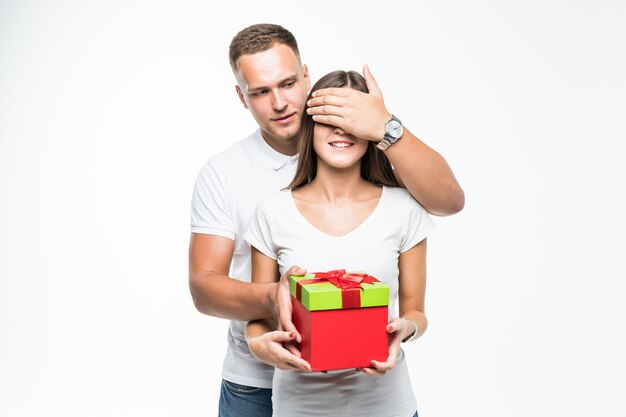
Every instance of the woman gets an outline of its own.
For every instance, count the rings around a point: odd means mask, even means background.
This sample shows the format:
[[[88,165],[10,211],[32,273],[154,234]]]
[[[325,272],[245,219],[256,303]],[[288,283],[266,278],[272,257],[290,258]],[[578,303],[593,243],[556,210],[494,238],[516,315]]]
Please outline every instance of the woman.
[[[428,326],[424,312],[426,237],[434,227],[425,210],[403,189],[399,187],[388,159],[372,142],[356,138],[338,128],[316,123],[304,113],[299,138],[299,160],[295,178],[287,188],[262,200],[244,238],[252,245],[252,276],[254,282],[273,282],[291,265],[302,265],[312,272],[340,269],[365,271],[390,286],[389,319],[389,357],[387,362],[372,361],[370,368],[310,373],[276,369],[273,383],[274,416],[417,416],[416,405],[400,341],[420,337]],[[356,72],[337,71],[326,75],[316,83],[311,92],[330,87],[349,87],[367,93],[366,81]],[[267,320],[248,323],[247,337],[251,352],[258,358],[256,340],[276,326]],[[396,312],[396,298],[399,294],[399,316]]]

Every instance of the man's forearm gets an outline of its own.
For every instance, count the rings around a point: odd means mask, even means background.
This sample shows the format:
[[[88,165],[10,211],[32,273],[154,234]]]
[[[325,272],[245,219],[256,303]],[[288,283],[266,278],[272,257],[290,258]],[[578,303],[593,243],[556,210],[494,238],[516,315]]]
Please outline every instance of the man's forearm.
[[[457,213],[463,209],[465,201],[464,193],[448,164],[442,156],[416,137],[405,128],[403,136],[393,145],[388,148],[385,152],[394,168],[396,174],[407,189],[413,196],[418,201],[432,214],[443,216],[451,215]]]
[[[271,296],[276,289],[276,283],[249,283],[238,281],[223,274],[213,273],[207,273],[201,276],[190,276],[190,289],[194,303],[198,311],[208,315],[232,320],[247,321],[265,318],[273,315]]]

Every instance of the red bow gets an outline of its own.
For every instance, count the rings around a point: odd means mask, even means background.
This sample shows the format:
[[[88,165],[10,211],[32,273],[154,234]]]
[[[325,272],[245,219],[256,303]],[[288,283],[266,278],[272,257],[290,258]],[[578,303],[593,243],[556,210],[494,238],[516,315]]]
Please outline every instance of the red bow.
[[[334,284],[338,288],[342,289],[357,288],[361,288],[360,285],[362,282],[371,283],[378,281],[374,278],[365,273],[351,273],[347,274],[345,269],[340,269],[326,272],[314,272],[315,277],[311,279],[320,279],[328,281]]]
[[[296,298],[301,301],[301,291],[302,285],[326,282],[330,282],[342,291],[342,308],[360,308],[360,297],[361,283],[373,283],[379,280],[365,273],[346,273],[345,269],[339,269],[326,272],[314,272],[315,277],[305,280],[298,281],[296,291]]]

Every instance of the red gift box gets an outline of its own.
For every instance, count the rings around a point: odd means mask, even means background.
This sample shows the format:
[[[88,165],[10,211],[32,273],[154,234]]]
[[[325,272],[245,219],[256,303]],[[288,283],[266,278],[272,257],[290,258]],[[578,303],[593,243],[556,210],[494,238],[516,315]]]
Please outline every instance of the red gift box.
[[[303,359],[310,363],[313,371],[366,367],[371,366],[371,360],[386,361],[388,357],[388,335],[386,329],[388,317],[389,287],[375,278],[363,273],[354,273],[346,274],[344,269],[319,273],[291,277],[291,287],[294,324],[302,336],[300,348]]]

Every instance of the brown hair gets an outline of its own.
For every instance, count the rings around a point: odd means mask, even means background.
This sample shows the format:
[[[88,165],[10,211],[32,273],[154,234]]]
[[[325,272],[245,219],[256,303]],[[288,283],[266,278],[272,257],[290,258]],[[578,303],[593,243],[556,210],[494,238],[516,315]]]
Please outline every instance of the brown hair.
[[[229,49],[229,59],[232,70],[236,72],[236,64],[238,59],[243,55],[256,53],[265,51],[277,44],[283,44],[291,48],[298,58],[300,58],[297,42],[294,36],[291,32],[279,25],[271,24],[255,24],[242,30],[232,39]]]
[[[285,188],[290,189],[296,189],[311,182],[315,178],[317,171],[317,155],[314,149],[313,142],[314,122],[311,116],[304,109],[300,129],[297,136],[299,159],[295,176],[291,183]],[[369,141],[367,149],[360,162],[361,177],[367,181],[376,185],[399,186],[390,163],[385,154],[375,147],[374,142]],[[326,75],[316,82],[309,94],[307,101],[311,98],[311,93],[320,89],[334,87],[348,87],[365,93],[369,92],[365,80],[359,73],[352,71],[335,71]]]

